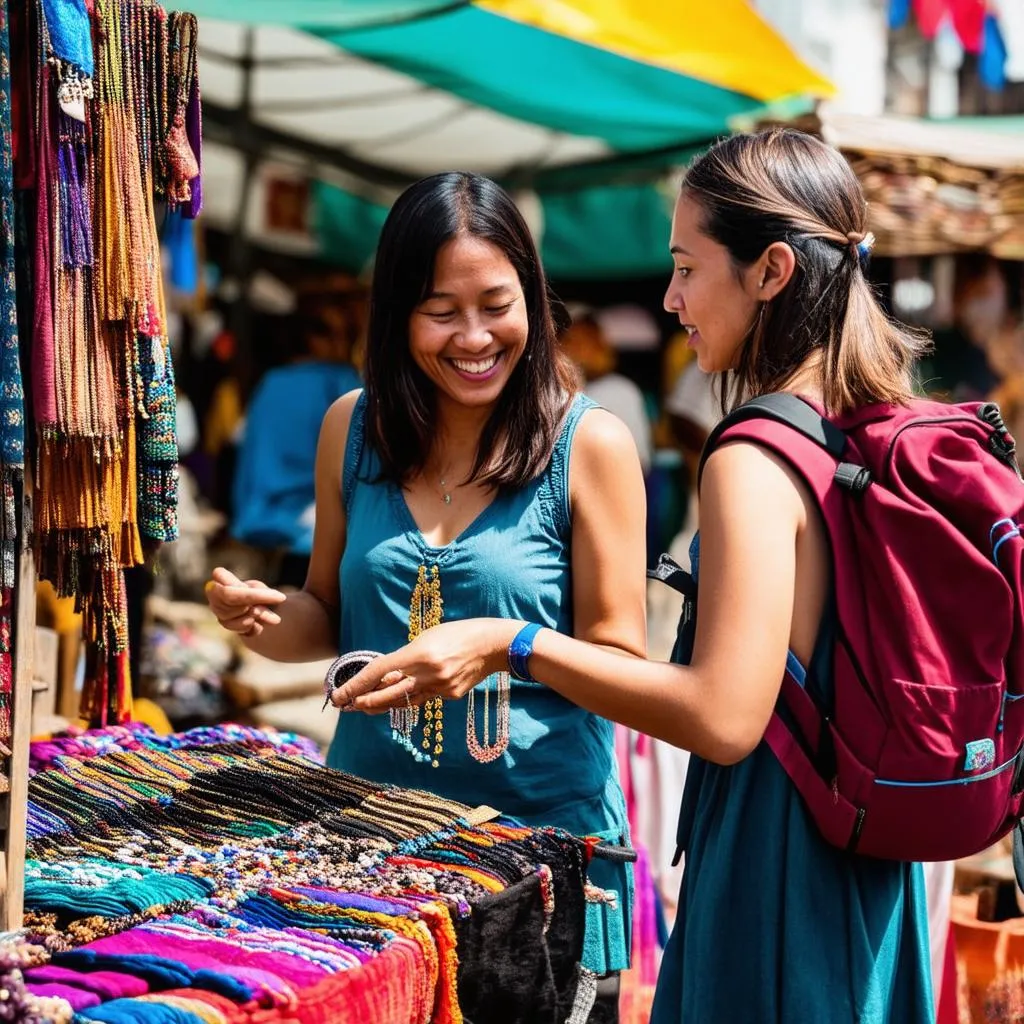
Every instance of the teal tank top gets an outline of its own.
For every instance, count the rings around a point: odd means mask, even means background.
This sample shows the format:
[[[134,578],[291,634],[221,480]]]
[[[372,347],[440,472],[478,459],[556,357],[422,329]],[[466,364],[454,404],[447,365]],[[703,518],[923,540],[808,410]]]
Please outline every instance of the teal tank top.
[[[934,1021],[925,888],[921,866],[848,854],[824,841],[797,791],[764,741],[736,765],[719,766],[692,755],[686,779],[676,840],[686,856],[674,927],[662,957],[650,1024],[691,1024],[697,1022],[744,1024],[930,1024]],[[831,643],[826,632],[816,645],[811,669],[831,696]],[[798,681],[806,678],[805,669],[790,651],[787,665]],[[690,548],[693,578],[699,577],[699,536]]]
[[[457,538],[443,548],[426,544],[396,483],[379,479],[380,460],[364,440],[364,395],[353,410],[344,460],[343,493],[347,519],[347,541],[340,569],[340,650],[368,649],[389,653],[407,643],[411,598],[420,566],[438,569],[445,621],[492,616],[536,622],[571,636],[573,620],[568,462],[573,438],[582,415],[595,404],[581,395],[571,405],[545,471],[522,489],[500,493]],[[328,765],[385,784],[429,790],[472,806],[487,804],[532,826],[554,825],[578,835],[595,835],[614,843],[629,842],[626,809],[618,778],[612,723],[581,709],[543,685],[511,680],[510,736],[506,752],[488,764],[473,759],[466,745],[466,700],[444,702],[444,748],[437,767],[416,759],[393,739],[389,716],[341,715],[328,755]],[[599,974],[628,967],[632,874],[628,867],[595,859],[588,875],[596,886],[614,892],[616,905],[589,902],[583,966]],[[491,735],[495,728],[495,679],[477,685],[477,736],[483,742],[483,686],[490,687]],[[412,739],[422,740],[423,715]]]

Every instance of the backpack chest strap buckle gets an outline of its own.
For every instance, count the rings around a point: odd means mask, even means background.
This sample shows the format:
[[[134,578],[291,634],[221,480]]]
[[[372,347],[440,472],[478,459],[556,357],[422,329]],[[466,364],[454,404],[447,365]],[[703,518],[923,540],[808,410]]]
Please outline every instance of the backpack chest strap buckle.
[[[841,462],[837,467],[834,475],[835,483],[847,490],[856,497],[860,497],[866,490],[872,481],[870,471],[865,467],[853,463]]]

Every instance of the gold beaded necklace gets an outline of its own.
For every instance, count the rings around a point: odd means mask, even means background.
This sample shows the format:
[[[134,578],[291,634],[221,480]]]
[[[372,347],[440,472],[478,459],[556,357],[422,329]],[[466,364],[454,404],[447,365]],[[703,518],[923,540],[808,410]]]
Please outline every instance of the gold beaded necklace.
[[[441,591],[439,567],[435,564],[429,570],[422,564],[418,567],[417,580],[411,595],[408,638],[410,642],[427,629],[440,624],[443,617],[443,601]],[[443,751],[443,701],[439,696],[427,701],[424,706],[424,725],[421,746],[425,754],[420,755],[421,760],[430,756],[432,767],[439,767],[438,759]],[[410,708],[393,712],[393,725],[407,738],[411,738],[411,733],[418,721],[418,709]]]

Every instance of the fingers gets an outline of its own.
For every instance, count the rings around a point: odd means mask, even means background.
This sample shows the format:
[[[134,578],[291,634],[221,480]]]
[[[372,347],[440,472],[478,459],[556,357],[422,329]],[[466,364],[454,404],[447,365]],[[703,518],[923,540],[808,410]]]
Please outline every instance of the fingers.
[[[246,609],[243,614],[218,619],[219,623],[225,628],[233,632],[244,633],[257,624],[255,617],[249,609]]]
[[[224,586],[237,586],[242,585],[242,581],[228,570],[222,567],[217,567],[212,570],[211,577],[212,581],[220,584]]]
[[[342,711],[362,711],[369,714],[379,714],[397,707],[411,707],[420,703],[420,695],[414,694],[415,680],[396,669],[386,673],[376,684],[377,690],[370,692],[377,693],[399,694],[389,700],[385,698],[370,706],[365,706],[362,702],[364,698],[360,698],[354,703],[344,703],[339,690],[334,691],[329,698]]]
[[[404,677],[404,673],[395,665],[395,655],[384,655],[371,661],[345,684],[335,689],[331,696],[332,703],[339,708],[351,705],[356,698],[377,689],[386,678],[393,683]]]
[[[274,589],[264,585],[250,586],[240,582],[237,586],[218,584],[209,592],[217,595],[217,599],[223,604],[231,606],[259,605],[272,606],[280,604],[286,600],[286,595]]]
[[[262,631],[264,626],[276,624],[276,622],[267,620],[266,616],[274,613],[267,613],[260,609],[248,609],[244,613],[225,619],[218,620],[222,627],[245,636],[258,636]],[[280,621],[279,617],[274,616],[275,620]]]
[[[278,590],[267,586],[261,580],[249,580],[244,582],[222,567],[217,567],[212,572],[211,579],[206,585],[208,600],[212,597],[221,604],[238,606],[255,605],[274,606],[283,603],[287,596]]]
[[[415,689],[416,684],[415,679],[402,675],[397,682],[381,687],[355,699],[352,706],[357,710],[369,714],[382,713],[389,710],[406,706],[406,697],[409,696],[409,704],[413,703],[411,695]]]

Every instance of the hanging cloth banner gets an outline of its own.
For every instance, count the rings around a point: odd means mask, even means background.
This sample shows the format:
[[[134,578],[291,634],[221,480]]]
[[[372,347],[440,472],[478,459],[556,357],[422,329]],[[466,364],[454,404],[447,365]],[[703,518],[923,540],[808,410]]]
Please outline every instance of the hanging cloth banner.
[[[16,306],[15,246],[15,201],[12,160],[12,116],[10,100],[11,92],[7,0],[0,4],[0,463],[5,471],[22,469],[24,462],[23,394],[20,361]]]
[[[928,39],[934,38],[946,17],[950,19],[959,39],[966,50],[976,55],[981,52],[984,37],[985,19],[988,8],[987,0],[913,0],[913,7],[916,19],[922,33]],[[893,6],[905,7],[905,0],[894,0]]]
[[[13,686],[13,591],[17,561],[20,487],[24,465],[24,404],[17,319],[15,256],[15,196],[13,180],[12,124],[9,33],[7,0],[0,0],[0,760],[8,754],[11,734],[11,697]],[[7,789],[3,766],[0,762],[0,792]]]

